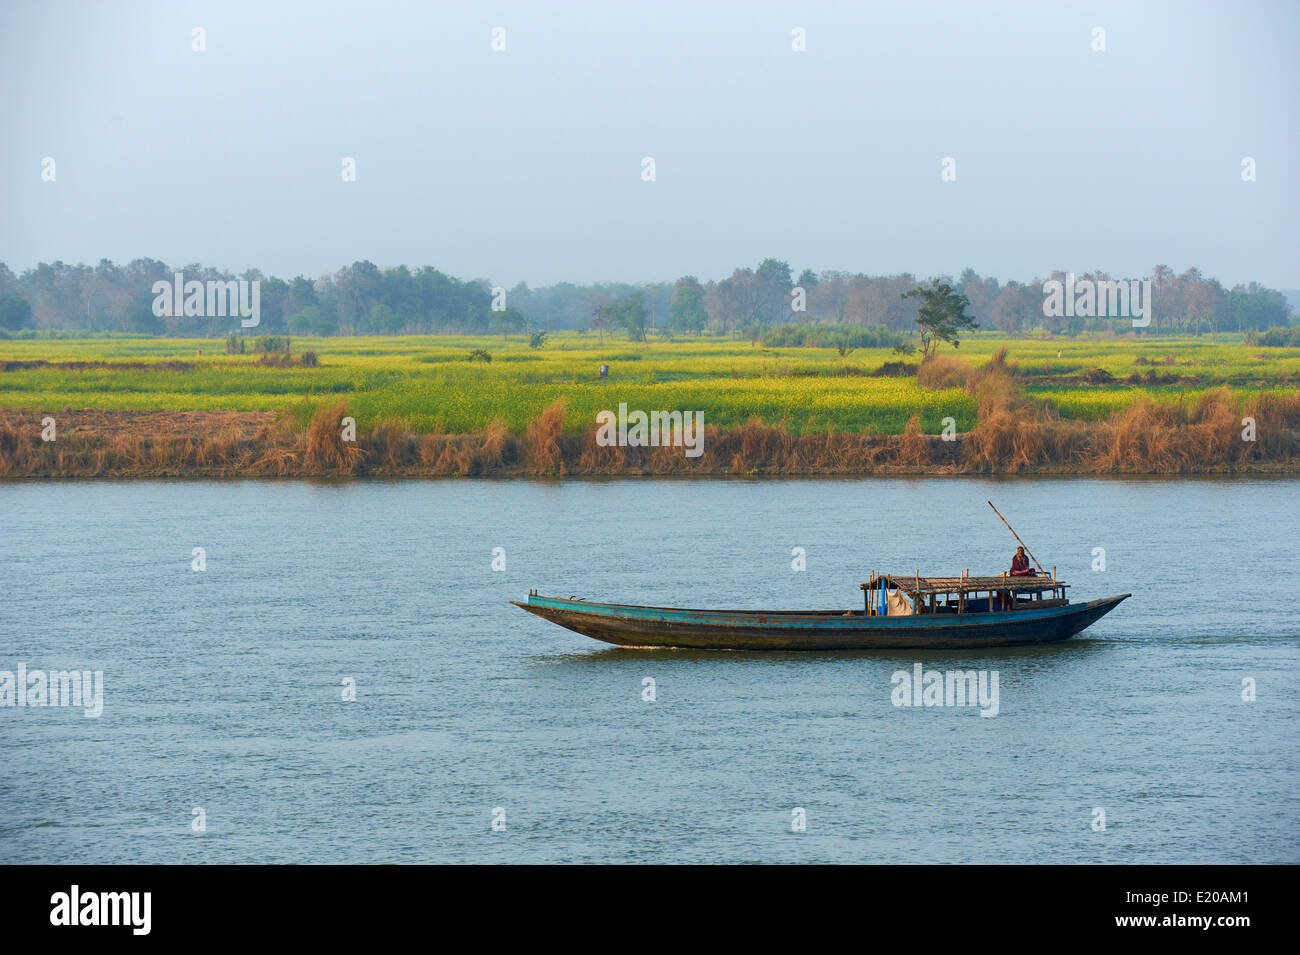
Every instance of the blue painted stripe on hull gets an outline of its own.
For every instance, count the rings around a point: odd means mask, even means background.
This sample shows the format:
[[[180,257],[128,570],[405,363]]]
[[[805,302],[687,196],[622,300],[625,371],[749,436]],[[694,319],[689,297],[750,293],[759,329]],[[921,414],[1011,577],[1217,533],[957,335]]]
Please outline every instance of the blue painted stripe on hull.
[[[803,615],[798,613],[727,610],[711,611],[595,603],[530,595],[528,606],[600,615],[633,621],[639,620],[696,624],[707,626],[754,626],[814,630],[862,629],[899,627],[908,628],[929,627],[950,628],[956,625],[985,625],[1032,620],[1047,620],[1076,613],[1088,606],[1081,602],[1059,607],[999,612],[983,612],[964,615],[942,614],[886,617],[844,616],[842,611]]]

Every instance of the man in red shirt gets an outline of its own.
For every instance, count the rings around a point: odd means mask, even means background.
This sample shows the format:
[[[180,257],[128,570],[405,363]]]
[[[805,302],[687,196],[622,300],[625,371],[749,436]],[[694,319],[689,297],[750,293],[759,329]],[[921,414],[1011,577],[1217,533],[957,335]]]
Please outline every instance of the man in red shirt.
[[[1037,576],[1036,572],[1030,565],[1023,546],[1020,546],[1014,556],[1011,565],[1010,575],[1016,577]],[[1014,610],[1017,594],[1011,591],[1003,592],[1002,608],[1008,610]]]
[[[1036,571],[1029,566],[1029,561],[1025,553],[1025,549],[1021,545],[1013,558],[1010,572],[1011,576],[1021,577],[1028,576],[1036,576]]]

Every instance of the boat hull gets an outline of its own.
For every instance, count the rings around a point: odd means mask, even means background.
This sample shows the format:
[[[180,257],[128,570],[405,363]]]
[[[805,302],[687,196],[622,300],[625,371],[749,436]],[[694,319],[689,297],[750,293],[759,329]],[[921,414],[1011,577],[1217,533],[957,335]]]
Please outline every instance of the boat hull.
[[[512,602],[526,611],[581,634],[621,647],[658,649],[767,650],[953,649],[1041,644],[1069,639],[1102,617],[1130,595],[1123,595],[1051,608],[984,613],[881,617],[841,611],[771,612],[680,609],[592,603],[531,595],[527,603]]]

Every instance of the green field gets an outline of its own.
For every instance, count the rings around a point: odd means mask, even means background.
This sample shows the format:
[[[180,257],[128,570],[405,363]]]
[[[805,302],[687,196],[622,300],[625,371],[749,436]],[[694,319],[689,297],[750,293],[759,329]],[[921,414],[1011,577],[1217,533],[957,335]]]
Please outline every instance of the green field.
[[[913,377],[869,377],[870,373],[901,356],[887,349],[857,350],[843,357],[828,348],[766,348],[741,341],[704,338],[644,343],[570,333],[551,336],[539,350],[519,338],[426,336],[293,339],[294,354],[315,350],[319,367],[284,369],[259,365],[255,354],[225,355],[222,341],[124,337],[76,339],[0,340],[0,362],[51,361],[50,366],[13,368],[0,374],[0,407],[37,409],[240,410],[283,411],[304,422],[321,403],[344,397],[362,429],[390,419],[416,432],[474,433],[500,418],[516,434],[559,396],[567,401],[566,431],[590,430],[597,412],[625,402],[631,409],[703,411],[706,424],[729,427],[757,417],[797,434],[828,429],[870,433],[900,433],[911,415],[919,413],[924,431],[937,433],[945,416],[954,416],[961,431],[975,425],[975,400],[961,388],[927,390]],[[1160,401],[1196,400],[1206,390],[1226,384],[1238,392],[1294,388],[1300,380],[1300,349],[1265,349],[1235,340],[1027,339],[981,334],[941,352],[979,365],[1005,346],[1030,396],[1056,406],[1062,417],[1097,420],[1146,394]],[[1177,382],[1131,385],[1122,379],[1154,372]],[[147,367],[59,367],[71,362],[143,364]],[[1083,380],[1099,368],[1117,380],[1100,386]],[[491,363],[471,363],[466,358],[477,347],[491,353]],[[146,366],[165,361],[186,361],[185,369]],[[600,364],[610,365],[609,379],[597,376]],[[916,365],[918,355],[901,359]]]

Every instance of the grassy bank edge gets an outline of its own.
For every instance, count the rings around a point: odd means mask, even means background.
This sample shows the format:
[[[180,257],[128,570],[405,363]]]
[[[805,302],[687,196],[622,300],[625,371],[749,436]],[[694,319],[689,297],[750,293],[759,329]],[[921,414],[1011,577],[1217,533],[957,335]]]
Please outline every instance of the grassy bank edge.
[[[255,429],[230,426],[215,434],[155,434],[143,414],[129,430],[76,429],[42,441],[39,410],[10,411],[0,430],[0,478],[471,477],[656,476],[1057,475],[1300,474],[1300,394],[1237,399],[1226,389],[1211,393],[1189,409],[1142,400],[1097,423],[1063,420],[995,380],[974,386],[980,402],[979,423],[965,434],[925,435],[915,415],[901,435],[870,435],[833,431],[796,435],[757,420],[732,429],[706,428],[700,456],[688,458],[682,447],[601,447],[595,433],[565,434],[563,401],[553,403],[520,434],[510,434],[500,421],[478,434],[417,434],[391,423],[381,423],[362,433],[350,434],[346,399],[320,409],[304,429],[285,416]]]

